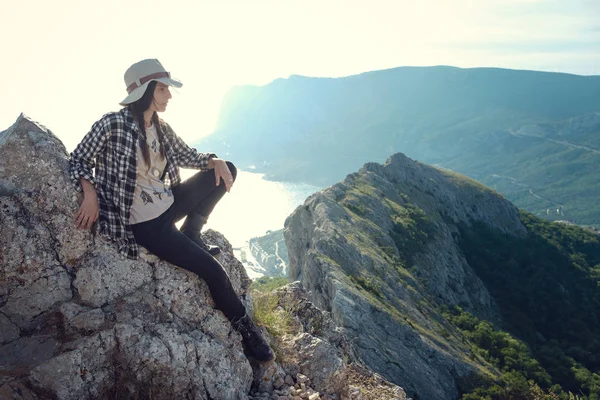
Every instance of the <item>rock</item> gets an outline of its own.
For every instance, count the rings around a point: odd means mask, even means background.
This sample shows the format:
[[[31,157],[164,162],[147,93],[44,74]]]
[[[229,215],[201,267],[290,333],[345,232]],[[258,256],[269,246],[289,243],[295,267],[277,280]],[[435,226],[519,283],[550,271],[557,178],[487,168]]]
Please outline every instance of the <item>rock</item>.
[[[86,333],[100,331],[106,322],[106,315],[102,309],[93,309],[91,310],[82,312],[71,319],[65,322],[68,334]]]
[[[21,382],[16,382],[14,381],[0,386],[0,399],[11,400],[34,400],[38,399],[37,394],[28,388]]]
[[[282,388],[283,387],[285,383],[283,378],[280,376],[278,376],[273,383],[273,387],[278,390]]]
[[[12,371],[18,371],[27,370],[47,360],[52,358],[59,346],[59,342],[55,338],[44,336],[34,335],[27,337],[21,337],[6,344],[0,347],[0,352],[3,356],[0,360],[0,370],[8,375]]]
[[[20,337],[20,331],[18,327],[13,323],[4,315],[0,313],[0,325],[2,328],[0,331],[0,345],[5,343],[10,342]]]
[[[348,339],[333,323],[329,313],[321,311],[310,301],[300,282],[294,282],[279,289],[271,294],[276,303],[271,305],[295,322],[290,325],[291,332],[283,335],[270,338],[272,345],[276,350],[278,367],[271,368],[270,372],[262,372],[256,376],[264,376],[273,381],[275,388],[283,382],[291,398],[300,398],[307,399],[317,393],[320,398],[339,399],[341,395],[347,392],[349,385],[353,385],[369,393],[367,400],[377,400],[406,399],[404,391],[399,387],[368,370],[352,349]],[[280,394],[276,389],[273,394]]]
[[[284,373],[278,363],[268,363],[264,364],[258,363],[252,363],[254,379],[252,387],[255,392],[270,394],[274,392],[274,389],[279,389],[274,384],[274,382],[281,378]]]
[[[523,237],[528,233],[520,221],[517,209],[500,195],[467,178],[413,161],[401,154],[395,154],[384,164],[368,163],[357,173],[351,174],[343,181],[311,196],[287,218],[284,232],[290,260],[289,278],[299,281],[317,307],[328,312],[339,329],[325,328],[335,336],[341,331],[350,338],[349,346],[372,369],[421,398],[445,400],[458,398],[456,379],[467,376],[479,369],[478,361],[472,361],[463,355],[470,352],[453,328],[440,314],[437,304],[458,305],[482,319],[499,322],[499,313],[491,295],[465,259],[456,239],[462,227],[484,224],[508,235]],[[306,315],[307,319],[317,332],[320,322]],[[407,238],[403,245],[396,242],[403,239]]]
[[[21,115],[13,126],[0,134],[0,226],[0,324],[0,368],[4,377],[0,382],[0,398],[42,399],[50,397],[65,399],[121,398],[152,393],[152,399],[193,398],[246,399],[253,379],[251,366],[243,353],[240,338],[220,311],[214,309],[212,299],[205,283],[192,274],[162,261],[144,251],[140,260],[128,260],[117,254],[108,239],[75,229],[72,216],[78,207],[79,198],[67,176],[67,154],[61,142],[46,128]],[[233,256],[231,247],[220,234],[213,232],[223,251],[222,261],[238,294],[245,297],[250,282],[241,264]]]
[[[291,375],[287,374],[285,377],[285,383],[289,386],[293,386],[295,383]]]

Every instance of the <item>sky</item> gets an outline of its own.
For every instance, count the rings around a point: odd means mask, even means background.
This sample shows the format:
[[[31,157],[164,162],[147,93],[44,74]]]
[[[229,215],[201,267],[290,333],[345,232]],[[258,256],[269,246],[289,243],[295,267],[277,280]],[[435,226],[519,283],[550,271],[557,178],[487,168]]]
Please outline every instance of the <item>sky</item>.
[[[344,0],[282,0],[274,1],[192,0],[126,0],[81,1],[73,0],[0,0],[0,74],[4,79],[0,107],[0,131],[9,127],[22,111],[50,129],[64,142],[68,151],[72,151],[94,122],[107,112],[120,109],[119,103],[126,95],[123,74],[130,65],[144,58],[158,58],[171,74],[185,84],[175,92],[167,110],[162,116],[188,143],[211,133],[216,123],[222,98],[232,86],[247,84],[264,85],[275,79],[294,75],[338,77],[401,66],[451,65],[461,67],[496,67],[561,72],[585,75],[600,75],[600,0]]]

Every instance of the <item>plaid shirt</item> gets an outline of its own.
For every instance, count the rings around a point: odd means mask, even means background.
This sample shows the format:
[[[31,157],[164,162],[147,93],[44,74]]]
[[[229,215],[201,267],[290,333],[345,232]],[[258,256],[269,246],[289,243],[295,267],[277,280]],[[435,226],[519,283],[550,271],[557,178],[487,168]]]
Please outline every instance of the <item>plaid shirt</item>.
[[[131,259],[137,259],[139,250],[129,223],[130,211],[134,196],[137,169],[136,148],[140,131],[131,112],[126,107],[120,111],[105,114],[101,119],[94,123],[90,131],[71,154],[69,162],[69,174],[78,191],[82,191],[80,178],[84,178],[94,185],[98,194],[99,206],[99,225],[100,233],[109,236],[116,244],[119,252]],[[176,135],[169,125],[161,121],[161,126],[164,133],[164,147],[167,160],[165,182],[173,187],[180,183],[179,167],[207,170],[209,158],[215,154],[197,152]],[[91,173],[95,167],[95,175]]]

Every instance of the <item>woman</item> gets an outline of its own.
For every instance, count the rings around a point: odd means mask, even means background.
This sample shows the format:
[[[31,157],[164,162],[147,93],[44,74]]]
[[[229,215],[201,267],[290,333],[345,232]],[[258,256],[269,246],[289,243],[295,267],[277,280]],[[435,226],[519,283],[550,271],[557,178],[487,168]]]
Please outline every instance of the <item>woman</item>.
[[[128,95],[120,104],[125,107],[118,112],[108,113],[96,122],[71,155],[69,164],[70,176],[78,190],[84,192],[84,198],[74,220],[79,229],[90,229],[97,219],[100,231],[114,241],[120,253],[131,259],[138,259],[138,244],[165,261],[193,272],[206,281],[216,305],[232,323],[242,336],[247,353],[262,362],[274,360],[274,354],[246,312],[244,306],[235,293],[227,273],[213,256],[221,250],[216,246],[208,246],[202,241],[200,231],[217,203],[234,183],[237,171],[233,164],[220,159],[213,153],[199,153],[185,144],[156,113],[165,111],[171,95],[169,87],[181,87],[182,83],[172,78],[157,59],[145,59],[131,66],[124,75]],[[179,167],[201,169],[193,177],[181,183]],[[176,228],[175,222],[187,217],[180,231]]]

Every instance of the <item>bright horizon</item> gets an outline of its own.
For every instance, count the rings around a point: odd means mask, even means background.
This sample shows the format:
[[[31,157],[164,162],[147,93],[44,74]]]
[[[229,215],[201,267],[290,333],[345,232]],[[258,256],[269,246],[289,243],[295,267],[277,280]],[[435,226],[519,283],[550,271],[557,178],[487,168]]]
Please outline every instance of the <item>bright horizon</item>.
[[[144,58],[158,58],[172,75],[185,84],[176,92],[163,116],[188,143],[213,132],[221,100],[230,87],[247,84],[261,85],[292,75],[338,77],[402,66],[450,65],[460,67],[491,67],[600,75],[600,2],[587,0],[567,2],[552,0],[492,0],[483,3],[473,0],[408,2],[375,0],[350,4],[340,1],[263,1],[250,4],[240,1],[172,1],[167,4],[155,0],[122,2],[109,0],[99,3],[73,0],[25,1],[0,6],[4,21],[1,27],[3,61],[0,68],[6,90],[1,98],[0,131],[9,127],[22,112],[50,128],[71,151],[100,115],[121,108],[117,103],[125,97],[123,74],[131,64]]]

